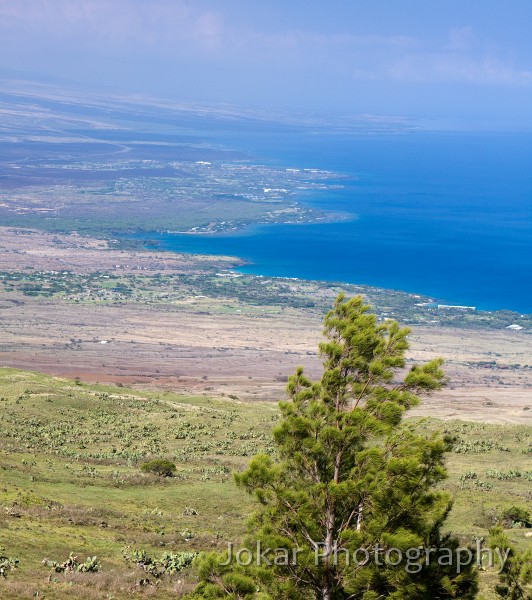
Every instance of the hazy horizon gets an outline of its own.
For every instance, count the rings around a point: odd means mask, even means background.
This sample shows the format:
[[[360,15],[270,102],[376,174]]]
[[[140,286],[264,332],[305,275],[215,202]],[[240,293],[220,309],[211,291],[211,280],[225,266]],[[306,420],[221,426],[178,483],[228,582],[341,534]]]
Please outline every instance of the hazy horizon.
[[[294,0],[289,3],[199,0],[195,2],[162,0],[145,3],[138,0],[17,0],[0,0],[0,73],[37,73],[43,81],[61,79],[94,86],[185,100],[293,110],[302,109],[355,114],[366,113],[431,120],[478,127],[529,129],[532,125],[532,43],[527,31],[532,20],[532,2],[513,0],[504,4],[490,0],[474,7],[451,0],[427,4],[416,0],[374,3],[336,1],[326,4]]]

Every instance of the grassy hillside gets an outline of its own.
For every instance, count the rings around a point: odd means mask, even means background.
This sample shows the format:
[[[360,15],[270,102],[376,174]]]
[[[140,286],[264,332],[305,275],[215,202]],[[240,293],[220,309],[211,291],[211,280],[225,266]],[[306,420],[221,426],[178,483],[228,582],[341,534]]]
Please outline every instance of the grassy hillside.
[[[237,541],[244,535],[247,515],[253,510],[253,502],[235,487],[230,473],[244,466],[252,455],[260,451],[274,452],[269,433],[278,416],[275,404],[239,402],[230,398],[185,397],[166,392],[142,392],[114,386],[89,385],[11,369],[0,369],[0,545],[2,554],[20,558],[19,568],[0,581],[0,598],[90,598],[121,599],[135,594],[174,599],[193,585],[191,573],[184,572],[154,585],[140,586],[146,573],[126,562],[121,551],[126,547],[144,549],[152,556],[158,557],[163,552],[195,551],[225,546],[228,541]],[[511,505],[526,507],[532,500],[531,483],[532,428],[435,421],[423,422],[423,428],[446,430],[456,436],[455,450],[448,458],[450,476],[444,486],[457,498],[448,527],[469,541],[473,535],[486,535],[486,529]],[[50,577],[50,568],[40,563],[45,558],[63,562],[71,551],[82,559],[97,555],[103,568],[97,573],[68,575],[53,573]],[[140,473],[140,463],[155,457],[167,458],[177,463],[176,477],[165,479]],[[520,544],[528,543],[524,529],[513,529],[510,536]],[[494,581],[494,574],[482,574],[485,585]]]

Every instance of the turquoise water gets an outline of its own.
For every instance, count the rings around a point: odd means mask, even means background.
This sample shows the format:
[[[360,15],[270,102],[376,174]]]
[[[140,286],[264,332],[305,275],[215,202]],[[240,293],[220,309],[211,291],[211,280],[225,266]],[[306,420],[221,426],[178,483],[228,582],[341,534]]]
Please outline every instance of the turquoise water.
[[[532,313],[532,136],[528,134],[421,132],[402,134],[334,135],[293,132],[243,130],[217,133],[215,137],[228,147],[246,151],[256,160],[283,167],[326,169],[343,174],[343,189],[318,191],[301,199],[317,208],[339,210],[357,216],[348,222],[314,224],[256,226],[238,235],[200,235],[146,234],[150,238],[156,237],[165,249],[177,251],[235,255],[250,261],[241,271],[259,274],[358,283],[425,294],[449,303],[473,305],[483,309],[507,309]]]

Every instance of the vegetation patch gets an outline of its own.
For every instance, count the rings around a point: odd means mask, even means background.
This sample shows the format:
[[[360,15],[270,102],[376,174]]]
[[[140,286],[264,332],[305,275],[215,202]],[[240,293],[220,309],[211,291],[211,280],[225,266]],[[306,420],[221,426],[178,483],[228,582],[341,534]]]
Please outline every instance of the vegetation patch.
[[[176,470],[176,465],[172,462],[168,460],[164,459],[153,459],[153,460],[146,462],[141,465],[141,471],[145,473],[152,473],[159,476],[164,477],[172,477]]]

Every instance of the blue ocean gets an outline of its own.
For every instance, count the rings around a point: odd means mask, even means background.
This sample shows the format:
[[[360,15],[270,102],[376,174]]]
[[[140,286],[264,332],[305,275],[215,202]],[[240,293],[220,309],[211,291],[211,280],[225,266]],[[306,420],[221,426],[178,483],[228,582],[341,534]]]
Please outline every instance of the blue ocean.
[[[424,132],[361,134],[331,134],[308,131],[243,131],[217,132],[217,140],[227,147],[246,152],[253,160],[289,168],[315,168],[337,172],[342,188],[317,191],[300,199],[304,203],[320,209],[339,211],[354,216],[351,220],[333,223],[255,226],[237,235],[158,235],[158,241],[167,250],[239,256],[249,262],[239,270],[249,273],[365,284],[427,295],[444,303],[476,306],[484,310],[508,309],[532,314],[532,137],[531,133]]]

